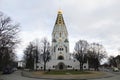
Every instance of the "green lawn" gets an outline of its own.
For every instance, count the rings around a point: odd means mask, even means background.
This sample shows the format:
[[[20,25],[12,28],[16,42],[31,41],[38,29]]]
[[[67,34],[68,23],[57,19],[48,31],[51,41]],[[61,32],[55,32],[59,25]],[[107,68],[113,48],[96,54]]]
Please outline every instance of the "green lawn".
[[[53,75],[74,75],[79,74],[77,75],[82,74],[91,74],[91,72],[83,71],[64,71],[60,70],[62,71],[49,71],[44,73],[44,74]]]

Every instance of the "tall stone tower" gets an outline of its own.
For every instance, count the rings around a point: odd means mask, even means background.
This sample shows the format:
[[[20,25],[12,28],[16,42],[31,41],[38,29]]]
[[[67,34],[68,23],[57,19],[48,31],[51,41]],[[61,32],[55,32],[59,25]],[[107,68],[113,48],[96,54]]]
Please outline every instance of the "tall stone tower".
[[[53,56],[52,54],[52,59],[57,60],[68,60],[69,58],[69,46],[68,33],[63,17],[62,12],[60,9],[58,12],[56,21],[54,27],[52,34],[52,52]]]
[[[51,56],[51,60],[48,62],[47,61],[46,69],[57,70],[70,70],[79,69],[80,67],[79,68],[79,63],[76,59],[72,59],[70,58],[69,47],[68,33],[63,17],[62,12],[63,11],[59,10],[57,16],[53,30],[52,34],[52,38],[51,53],[50,51]],[[45,63],[41,62],[37,64],[38,68],[36,68],[42,70],[44,66],[44,64]],[[88,63],[85,63],[83,66],[84,69],[88,69]]]

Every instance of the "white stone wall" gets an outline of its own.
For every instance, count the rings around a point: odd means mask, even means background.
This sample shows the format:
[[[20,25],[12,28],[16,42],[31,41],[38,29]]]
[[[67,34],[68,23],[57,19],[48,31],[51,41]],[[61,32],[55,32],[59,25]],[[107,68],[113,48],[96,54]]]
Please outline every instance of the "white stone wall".
[[[68,67],[65,69],[70,70],[68,69],[72,70],[75,69],[73,70],[78,69],[76,70],[80,69],[79,62],[76,60],[51,60],[51,61],[47,63],[46,67],[47,71],[48,69],[55,70],[57,68],[53,67],[55,68],[52,67],[55,66],[59,64],[61,62],[63,62],[67,67],[68,65],[71,66],[73,67]],[[40,66],[37,68],[37,70],[41,70],[42,69],[42,71],[44,66],[43,63],[39,63],[36,65]],[[84,71],[86,69],[90,69],[88,67],[88,63],[85,63],[83,66]],[[43,68],[41,68],[41,67],[42,67]]]
[[[60,62],[64,63],[65,67],[64,65],[64,69],[79,69],[79,62],[76,60],[74,60],[70,59],[69,46],[68,34],[66,26],[64,22],[64,20],[61,12],[58,12],[57,18],[56,21],[52,34],[52,39],[51,54],[51,59],[47,64],[46,69],[57,69],[56,66],[58,66]],[[38,68],[39,69],[43,69],[43,63],[39,63],[37,64]],[[84,70],[85,69],[88,69],[88,65],[87,63],[83,65]],[[62,60],[58,60],[58,58],[59,56],[63,56],[65,58]],[[64,50],[59,50],[57,49],[61,48]],[[69,68],[68,66],[69,64]]]

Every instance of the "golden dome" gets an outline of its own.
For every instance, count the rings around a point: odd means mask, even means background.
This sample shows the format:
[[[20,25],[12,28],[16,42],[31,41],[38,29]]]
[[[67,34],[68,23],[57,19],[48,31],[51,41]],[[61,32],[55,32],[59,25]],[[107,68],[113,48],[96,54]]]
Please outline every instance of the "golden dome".
[[[62,10],[60,10],[59,9],[58,14],[62,14]]]

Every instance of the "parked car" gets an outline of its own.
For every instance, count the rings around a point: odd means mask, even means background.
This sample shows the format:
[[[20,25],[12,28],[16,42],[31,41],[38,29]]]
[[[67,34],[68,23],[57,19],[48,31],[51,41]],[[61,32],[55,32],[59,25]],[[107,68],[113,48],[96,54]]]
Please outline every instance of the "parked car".
[[[13,71],[17,71],[17,68],[13,68]]]
[[[114,72],[119,72],[119,69],[115,67],[113,69]]]
[[[3,69],[3,74],[9,74],[15,71],[11,68],[7,67]]]

